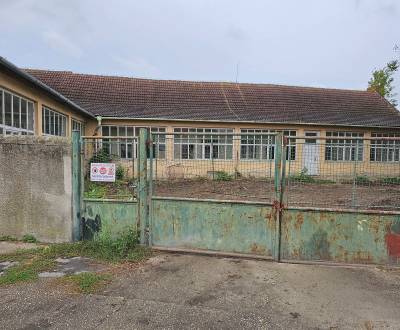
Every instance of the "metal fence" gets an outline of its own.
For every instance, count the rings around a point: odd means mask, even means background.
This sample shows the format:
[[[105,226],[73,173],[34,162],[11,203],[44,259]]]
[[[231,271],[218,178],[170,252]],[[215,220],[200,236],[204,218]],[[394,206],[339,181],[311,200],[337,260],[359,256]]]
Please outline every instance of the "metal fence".
[[[148,163],[152,180],[152,194],[157,196],[191,198],[275,202],[276,171],[282,171],[283,202],[285,206],[366,209],[384,209],[391,210],[400,208],[400,139],[392,138],[323,137],[313,136],[298,137],[290,136],[284,138],[278,133],[265,134],[255,133],[249,134],[181,133],[157,133],[151,135],[146,144]],[[85,183],[84,197],[103,198],[136,199],[137,173],[138,137],[121,137],[84,138],[82,142]],[[95,183],[89,181],[89,163],[94,162],[111,162],[116,162],[117,178],[115,183]]]
[[[296,158],[289,157],[286,163],[286,192],[284,201],[287,206],[306,206],[336,208],[369,209],[400,209],[400,164],[399,160],[400,140],[394,139],[374,139],[337,137],[333,138],[327,137],[295,137],[295,146]]]

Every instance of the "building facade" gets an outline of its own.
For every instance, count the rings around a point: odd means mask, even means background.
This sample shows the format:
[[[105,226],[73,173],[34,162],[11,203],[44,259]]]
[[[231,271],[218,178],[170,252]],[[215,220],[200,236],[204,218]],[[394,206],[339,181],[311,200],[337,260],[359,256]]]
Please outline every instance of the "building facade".
[[[137,155],[135,138],[142,127],[150,127],[155,143],[154,155],[157,160],[157,172],[160,177],[207,175],[213,162],[212,171],[223,171],[245,175],[257,176],[273,173],[275,154],[275,133],[282,131],[287,138],[286,158],[293,172],[307,171],[309,175],[323,175],[335,168],[335,173],[351,173],[355,163],[367,174],[374,173],[400,175],[400,116],[398,111],[379,95],[371,92],[271,85],[152,80],[121,77],[76,74],[68,71],[23,70],[0,58],[0,134],[40,135],[69,137],[72,130],[78,130],[85,136],[103,135],[102,146],[125,163],[131,162]]]

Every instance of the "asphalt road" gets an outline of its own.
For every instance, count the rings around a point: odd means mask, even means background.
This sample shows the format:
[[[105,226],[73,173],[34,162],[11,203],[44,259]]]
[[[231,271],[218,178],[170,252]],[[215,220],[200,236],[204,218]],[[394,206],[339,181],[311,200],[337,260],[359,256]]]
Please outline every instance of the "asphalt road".
[[[102,291],[91,295],[73,294],[58,286],[50,279],[42,279],[34,283],[29,283],[0,288],[0,328],[9,329],[182,329],[307,329],[313,328],[332,329],[400,329],[400,270],[391,270],[380,268],[350,268],[325,266],[283,264],[261,261],[174,254],[160,254],[142,265],[128,268],[118,272],[113,282]]]

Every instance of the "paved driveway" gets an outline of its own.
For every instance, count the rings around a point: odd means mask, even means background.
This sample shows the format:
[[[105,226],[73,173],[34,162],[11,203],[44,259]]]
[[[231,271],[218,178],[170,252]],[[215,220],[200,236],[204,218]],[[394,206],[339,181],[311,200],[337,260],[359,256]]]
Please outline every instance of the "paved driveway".
[[[149,329],[160,328],[177,329],[186,328],[251,329],[274,328],[288,329],[310,328],[357,329],[400,328],[400,271],[375,268],[343,268],[324,266],[281,264],[271,262],[187,255],[160,254],[143,265],[130,268],[118,273],[116,279],[103,291],[94,295],[84,295],[70,294],[46,278],[34,283],[0,288],[0,328],[13,328],[36,329],[42,328],[107,329]]]

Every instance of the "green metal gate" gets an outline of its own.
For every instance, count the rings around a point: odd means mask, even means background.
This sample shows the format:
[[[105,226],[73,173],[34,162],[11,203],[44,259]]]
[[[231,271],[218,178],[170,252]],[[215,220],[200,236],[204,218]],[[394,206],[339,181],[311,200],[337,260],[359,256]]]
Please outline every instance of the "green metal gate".
[[[268,202],[163,196],[154,196],[153,181],[157,160],[154,156],[154,140],[160,141],[146,129],[141,129],[137,144],[137,199],[126,201],[111,199],[84,197],[83,186],[85,179],[84,161],[82,157],[82,146],[85,142],[85,137],[80,140],[74,135],[74,151],[81,151],[81,157],[74,157],[74,193],[83,197],[75,200],[74,206],[76,218],[74,228],[82,227],[82,220],[91,221],[99,220],[104,228],[122,228],[122,224],[136,227],[140,232],[140,240],[142,244],[162,250],[168,250],[243,255],[280,261],[299,262],[316,262],[386,264],[398,265],[400,261],[400,212],[387,210],[302,207],[292,207],[285,204],[287,184],[290,183],[290,151],[287,138],[281,133],[277,133],[274,145],[275,151],[273,171],[273,182],[274,192],[272,201]],[[78,228],[75,237],[79,237]]]

